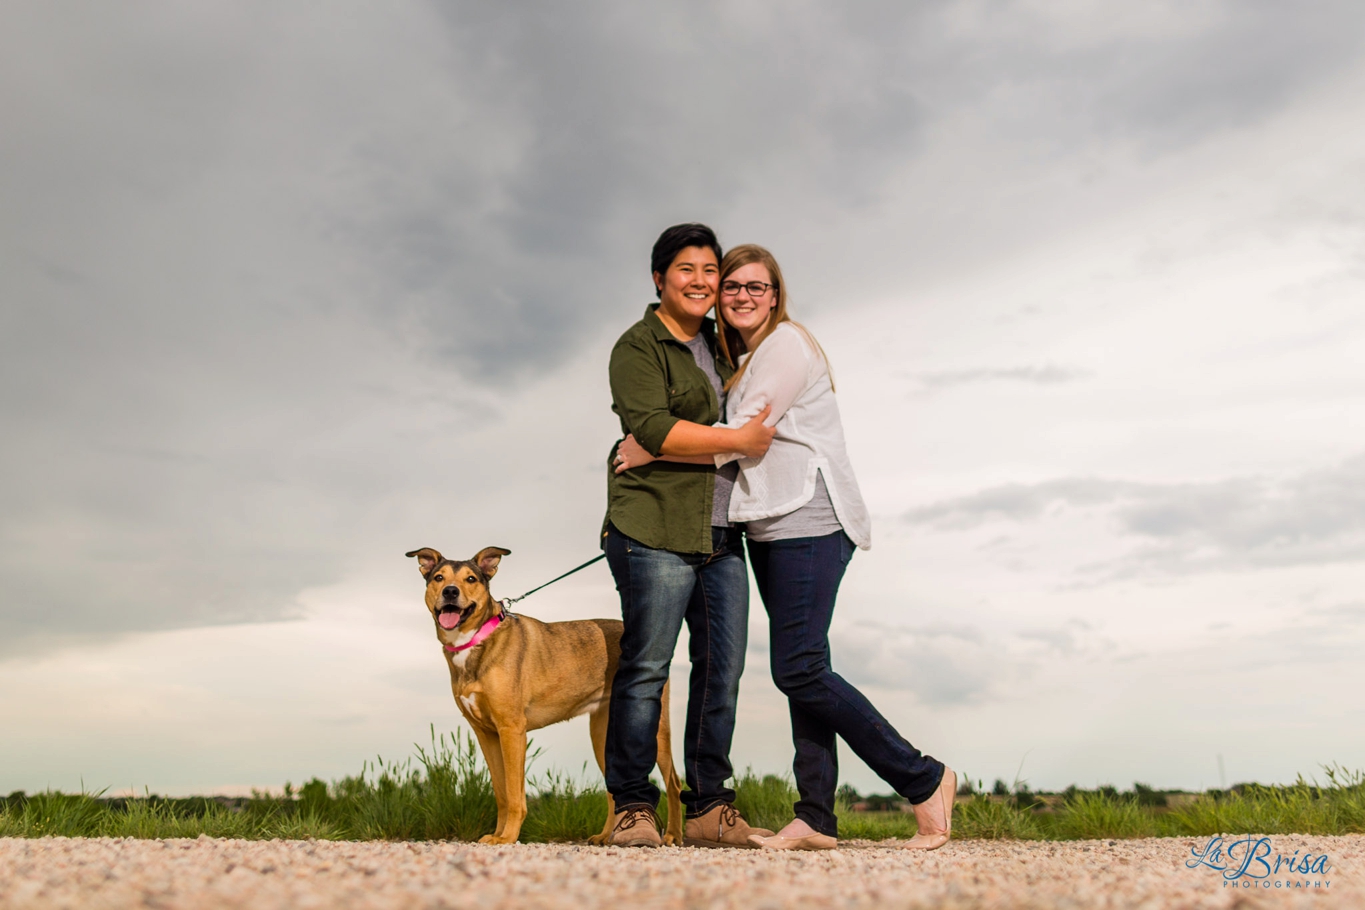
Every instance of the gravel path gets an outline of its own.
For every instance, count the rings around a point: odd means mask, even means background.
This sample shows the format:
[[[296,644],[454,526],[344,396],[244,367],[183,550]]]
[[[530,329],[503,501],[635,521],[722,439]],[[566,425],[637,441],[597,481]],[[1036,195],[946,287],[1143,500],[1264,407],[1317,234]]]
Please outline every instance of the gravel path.
[[[758,851],[677,849],[631,850],[560,845],[481,846],[459,843],[416,843],[283,841],[82,839],[0,839],[0,908],[282,908],[547,908],[551,907],[772,908],[805,905],[818,908],[1003,907],[1365,907],[1365,835],[1335,837],[1277,836],[1271,839],[1276,852],[1327,854],[1332,867],[1327,875],[1280,877],[1292,887],[1226,887],[1216,870],[1184,867],[1200,838],[1072,842],[959,841],[928,855],[854,842],[829,853],[770,853]],[[1323,886],[1293,889],[1292,882],[1317,880]]]

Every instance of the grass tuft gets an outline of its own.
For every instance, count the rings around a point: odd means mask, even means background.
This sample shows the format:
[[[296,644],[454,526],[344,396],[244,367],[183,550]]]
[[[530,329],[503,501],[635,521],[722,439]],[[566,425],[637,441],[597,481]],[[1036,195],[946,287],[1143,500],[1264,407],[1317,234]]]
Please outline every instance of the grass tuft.
[[[796,788],[788,777],[770,774],[758,777],[751,767],[733,780],[733,788],[736,792],[735,807],[751,826],[777,831],[788,823],[793,818],[793,806],[798,798]]]
[[[530,782],[535,794],[528,797],[528,815],[521,832],[521,840],[527,842],[569,842],[582,841],[602,830],[607,810],[606,791],[600,786],[590,786],[578,783],[569,776],[556,772],[549,772],[544,777]],[[667,813],[661,799],[660,818],[662,823]],[[586,765],[582,772],[587,775]]]
[[[1098,793],[1079,792],[1064,804],[1064,809],[1056,814],[1052,821],[1052,838],[1059,839],[1141,838],[1158,835],[1157,816],[1135,799],[1117,798]]]
[[[953,836],[965,839],[1014,839],[1025,840],[1040,839],[1043,835],[1037,815],[1032,811],[1020,808],[1013,802],[977,794],[970,801],[954,805]]]
[[[106,814],[97,794],[85,793],[70,795],[49,791],[28,798],[20,811],[17,821],[18,833],[28,837],[60,836],[69,837],[96,837],[102,834],[102,825]]]

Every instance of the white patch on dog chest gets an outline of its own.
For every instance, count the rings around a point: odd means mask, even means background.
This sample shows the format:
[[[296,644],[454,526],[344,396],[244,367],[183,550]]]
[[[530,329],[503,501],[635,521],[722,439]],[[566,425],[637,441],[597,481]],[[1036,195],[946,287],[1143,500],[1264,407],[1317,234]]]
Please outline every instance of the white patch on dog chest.
[[[453,664],[458,668],[463,670],[472,648],[465,649],[450,653],[450,658]],[[454,642],[447,643],[449,647],[459,648],[467,644],[477,634],[478,628],[474,630],[466,633],[461,633]]]

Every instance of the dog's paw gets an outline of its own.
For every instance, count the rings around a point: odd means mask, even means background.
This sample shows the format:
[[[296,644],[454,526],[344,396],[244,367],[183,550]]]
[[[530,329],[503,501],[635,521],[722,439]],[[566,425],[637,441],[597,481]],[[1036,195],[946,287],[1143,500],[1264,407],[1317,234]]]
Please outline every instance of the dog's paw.
[[[515,843],[515,839],[511,839],[493,834],[482,836],[477,843],[492,845],[503,845]]]
[[[601,846],[607,843],[610,835],[599,833],[588,838],[588,844],[592,846]]]

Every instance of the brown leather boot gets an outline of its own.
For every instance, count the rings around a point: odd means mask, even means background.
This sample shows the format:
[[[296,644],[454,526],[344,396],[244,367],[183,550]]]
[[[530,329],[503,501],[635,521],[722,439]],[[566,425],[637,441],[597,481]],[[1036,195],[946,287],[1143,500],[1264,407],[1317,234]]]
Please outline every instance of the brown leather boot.
[[[732,804],[719,803],[700,817],[685,819],[684,846],[713,848],[730,847],[754,849],[759,845],[749,842],[750,835],[769,837],[773,835],[773,831],[749,826]]]
[[[612,846],[631,847],[662,847],[662,839],[659,833],[658,820],[655,811],[647,805],[630,806],[614,816],[613,829],[608,843]]]

